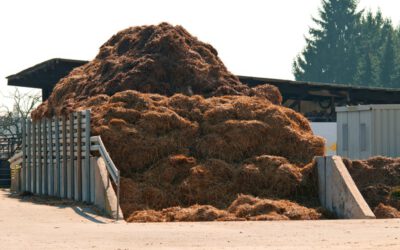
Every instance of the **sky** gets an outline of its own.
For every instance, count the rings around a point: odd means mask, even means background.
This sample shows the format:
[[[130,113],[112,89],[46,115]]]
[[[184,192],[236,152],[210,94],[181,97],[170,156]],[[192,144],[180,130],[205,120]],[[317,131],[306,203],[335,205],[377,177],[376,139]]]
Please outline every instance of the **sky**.
[[[318,9],[321,5],[321,0],[244,0],[240,1],[230,0],[209,0],[195,1],[173,0],[169,1],[161,0],[114,0],[110,1],[96,0],[35,0],[5,0],[0,2],[0,94],[0,103],[9,103],[5,97],[12,89],[6,87],[7,83],[5,77],[41,62],[55,57],[86,60],[94,59],[100,46],[119,30],[132,26],[151,24],[157,24],[164,21],[185,27],[190,33],[205,42],[212,44],[218,51],[220,58],[233,74],[285,79],[293,79],[292,70],[293,59],[305,46],[304,36],[308,34],[309,27],[313,25],[311,17],[317,17]],[[396,25],[400,24],[400,0],[359,0],[359,8],[376,11],[379,7],[385,16],[391,18]]]

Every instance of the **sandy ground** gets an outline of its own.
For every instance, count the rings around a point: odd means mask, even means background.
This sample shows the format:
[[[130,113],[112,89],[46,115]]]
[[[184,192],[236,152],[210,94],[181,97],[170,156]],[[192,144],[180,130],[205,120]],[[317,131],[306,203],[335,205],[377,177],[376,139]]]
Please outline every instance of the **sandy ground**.
[[[155,223],[141,224],[120,222],[116,223],[111,220],[89,213],[85,207],[60,205],[56,206],[43,205],[8,197],[8,192],[0,189],[0,249],[400,249],[400,220],[368,220],[304,221],[259,222],[161,223]]]

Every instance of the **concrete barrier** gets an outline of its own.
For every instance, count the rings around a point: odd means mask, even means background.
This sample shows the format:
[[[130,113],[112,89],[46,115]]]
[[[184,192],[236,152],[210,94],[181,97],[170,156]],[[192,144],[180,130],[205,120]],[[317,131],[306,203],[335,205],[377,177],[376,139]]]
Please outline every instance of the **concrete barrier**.
[[[123,219],[122,211],[117,204],[117,196],[111,183],[105,163],[102,157],[90,157],[90,166],[94,171],[94,177],[89,179],[91,183],[93,179],[94,181],[93,185],[94,191],[90,192],[94,194],[94,205],[101,209],[106,214],[115,219],[117,218],[117,212],[119,212],[119,218]],[[21,172],[20,166],[22,163],[22,153],[19,153],[9,159],[10,165],[13,174],[11,180],[11,192],[18,193],[22,191],[21,184]],[[82,185],[86,186],[89,180],[83,179]]]
[[[117,219],[117,213],[119,213],[119,218],[123,219],[122,211],[117,204],[117,196],[115,191],[111,184],[110,178],[107,171],[105,163],[102,157],[91,157],[91,164],[94,168],[95,182],[95,198],[94,204],[101,209],[112,218]]]
[[[340,218],[353,219],[373,219],[375,216],[362,196],[349,173],[340,156],[330,156],[328,157],[317,157],[316,159],[318,167],[319,197],[322,206],[335,214]]]

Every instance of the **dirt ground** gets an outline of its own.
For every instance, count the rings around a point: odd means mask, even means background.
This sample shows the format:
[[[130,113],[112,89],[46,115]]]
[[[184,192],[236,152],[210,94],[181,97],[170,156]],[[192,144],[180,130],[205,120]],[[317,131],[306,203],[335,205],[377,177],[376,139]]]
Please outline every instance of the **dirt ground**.
[[[98,216],[90,212],[88,207],[81,207],[77,204],[53,203],[51,206],[10,197],[6,190],[0,190],[0,245],[2,249],[400,249],[400,220],[396,219],[388,220],[336,220],[302,221],[271,221],[249,222],[193,222],[161,223],[127,223],[123,221],[116,223],[111,220]]]

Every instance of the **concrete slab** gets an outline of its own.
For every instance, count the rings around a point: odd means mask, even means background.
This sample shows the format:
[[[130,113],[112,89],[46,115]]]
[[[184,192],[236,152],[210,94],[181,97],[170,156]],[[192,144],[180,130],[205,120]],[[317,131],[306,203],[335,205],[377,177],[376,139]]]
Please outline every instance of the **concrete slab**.
[[[119,219],[123,219],[123,214],[120,208],[117,203],[117,198],[116,193],[113,188],[105,163],[102,157],[91,157],[91,165],[94,169],[95,189],[96,190],[94,202],[95,205],[104,210],[104,212],[110,216],[115,219],[117,218],[117,212],[119,212]]]
[[[339,218],[354,219],[373,219],[375,216],[362,196],[349,173],[340,156],[329,156],[327,157],[319,157],[316,159],[318,166],[319,190],[319,194],[321,205],[330,211],[336,214]]]

